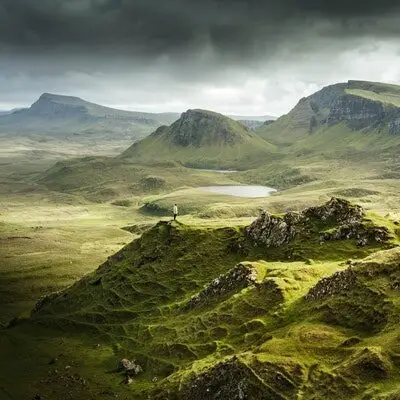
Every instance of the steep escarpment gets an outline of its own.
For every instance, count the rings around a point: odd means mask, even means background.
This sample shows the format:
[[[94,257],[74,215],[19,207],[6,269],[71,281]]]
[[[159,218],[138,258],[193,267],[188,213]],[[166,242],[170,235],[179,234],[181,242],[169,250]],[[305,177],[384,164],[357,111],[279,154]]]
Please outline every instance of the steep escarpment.
[[[176,161],[188,166],[207,168],[234,168],[239,169],[259,165],[266,162],[267,157],[274,151],[274,147],[257,136],[242,124],[220,114],[204,110],[189,110],[170,126],[163,126],[156,130],[153,134],[141,141],[134,144],[122,154],[122,157],[138,162],[171,161]]]
[[[397,247],[396,224],[381,219],[379,223],[359,206],[334,198],[328,203],[293,214],[272,217],[265,213],[248,227],[187,226],[174,222],[161,222],[144,232],[142,236],[111,257],[94,272],[67,289],[40,300],[28,320],[14,321],[12,330],[42,329],[82,337],[82,347],[94,341],[102,348],[113,349],[108,363],[119,368],[112,372],[96,368],[96,378],[121,391],[121,395],[132,398],[173,399],[297,399],[301,394],[304,398],[355,399],[376,392],[390,394],[400,380],[400,372],[397,358],[399,327],[400,252]],[[388,234],[382,241],[372,240],[360,247],[357,237],[340,236],[332,240],[322,240],[324,233],[346,225],[359,229],[384,229]],[[121,385],[120,365],[131,364],[141,366]],[[50,387],[39,382],[36,386],[46,395]],[[85,356],[85,364],[94,362]]]
[[[353,142],[357,143],[357,150],[363,150],[363,144],[371,150],[371,145],[382,148],[391,144],[390,136],[400,134],[400,87],[395,85],[389,85],[378,83],[359,81],[351,81],[329,86],[308,97],[301,99],[294,109],[273,123],[259,129],[258,133],[273,143],[292,145],[298,141],[306,145],[309,152],[316,146],[320,148],[319,134],[324,135],[325,141],[325,151],[330,147],[337,148],[344,144],[348,145],[348,141],[342,141],[353,133]],[[375,132],[378,143],[362,140],[355,133],[358,132]]]

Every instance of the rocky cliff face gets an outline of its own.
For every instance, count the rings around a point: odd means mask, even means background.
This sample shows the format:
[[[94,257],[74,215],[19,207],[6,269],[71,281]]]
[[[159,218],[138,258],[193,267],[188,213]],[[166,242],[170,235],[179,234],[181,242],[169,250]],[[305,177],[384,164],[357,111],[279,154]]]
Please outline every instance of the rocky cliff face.
[[[372,85],[366,86],[367,82],[349,81],[350,82],[329,86],[307,98],[302,99],[297,106],[299,113],[303,117],[297,122],[304,127],[308,126],[309,133],[316,131],[319,127],[336,125],[343,122],[349,128],[353,130],[369,129],[370,130],[382,130],[386,129],[391,134],[400,134],[400,108],[392,104],[373,99],[373,95],[382,88],[376,88]],[[349,90],[356,90],[371,92],[371,98],[366,97],[346,92]]]

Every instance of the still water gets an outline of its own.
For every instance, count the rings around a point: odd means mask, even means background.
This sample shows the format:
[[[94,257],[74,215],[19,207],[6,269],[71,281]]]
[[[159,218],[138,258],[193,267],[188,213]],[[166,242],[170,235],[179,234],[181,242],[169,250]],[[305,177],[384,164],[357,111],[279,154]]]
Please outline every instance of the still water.
[[[250,185],[244,185],[224,186],[209,186],[200,188],[204,191],[210,192],[218,194],[234,196],[238,197],[255,198],[267,197],[276,192],[276,189],[264,186]]]

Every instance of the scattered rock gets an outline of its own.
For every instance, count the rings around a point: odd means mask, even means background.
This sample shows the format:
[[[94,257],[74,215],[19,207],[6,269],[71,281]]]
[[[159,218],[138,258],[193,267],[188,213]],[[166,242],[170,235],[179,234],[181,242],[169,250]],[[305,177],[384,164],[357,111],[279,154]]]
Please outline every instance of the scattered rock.
[[[133,383],[133,379],[128,375],[126,378],[125,382],[128,386],[129,385]]]
[[[189,381],[183,388],[181,394],[181,398],[193,400],[200,400],[229,399],[234,400],[247,399],[259,399],[276,398],[270,396],[272,390],[267,387],[256,377],[252,371],[243,364],[235,357],[231,359],[220,363],[203,373]]]
[[[357,277],[354,271],[350,268],[343,271],[340,271],[329,277],[321,280],[311,289],[305,297],[306,300],[311,301],[320,300],[346,291],[356,286],[357,282]]]
[[[200,292],[193,296],[185,308],[190,309],[204,305],[210,302],[211,300],[229,293],[240,290],[246,287],[254,285],[256,282],[256,271],[250,267],[242,264],[239,264],[226,274],[222,275],[215,279]]]
[[[124,372],[130,375],[133,374],[133,375],[137,375],[143,371],[142,367],[139,365],[134,362],[136,361],[131,361],[127,359],[123,359],[118,362],[117,369],[120,372]]]
[[[372,243],[382,243],[387,242],[390,238],[389,230],[385,227],[367,227],[360,223],[356,223],[352,224],[348,224],[340,226],[339,228],[330,232],[325,232],[321,237],[321,241],[325,242],[332,240],[344,240],[357,239],[357,247],[364,247]]]

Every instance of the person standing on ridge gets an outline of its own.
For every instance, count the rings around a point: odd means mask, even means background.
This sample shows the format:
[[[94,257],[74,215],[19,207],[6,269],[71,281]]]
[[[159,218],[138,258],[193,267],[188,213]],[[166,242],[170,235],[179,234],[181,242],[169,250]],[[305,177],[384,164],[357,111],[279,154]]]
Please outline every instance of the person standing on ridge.
[[[177,204],[174,204],[173,208],[173,212],[174,220],[175,221],[178,214],[178,209]]]

